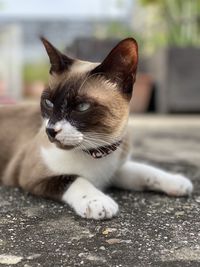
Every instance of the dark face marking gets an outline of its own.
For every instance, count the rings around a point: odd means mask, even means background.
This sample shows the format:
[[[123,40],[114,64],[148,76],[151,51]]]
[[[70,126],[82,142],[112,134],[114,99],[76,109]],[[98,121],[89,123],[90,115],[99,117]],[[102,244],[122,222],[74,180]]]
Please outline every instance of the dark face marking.
[[[90,74],[101,73],[107,79],[112,81],[117,84],[123,95],[125,96],[129,101],[132,95],[133,86],[136,78],[136,74],[138,59],[138,49],[137,42],[132,38],[128,38],[123,40],[115,46],[101,64],[94,69]]]
[[[51,89],[47,88],[43,93],[41,99],[41,108],[42,116],[48,119],[48,126],[59,127],[54,125],[58,122],[64,123],[63,129],[56,137],[62,144],[60,145],[65,145],[70,134],[66,129],[71,129],[72,134],[80,134],[84,141],[88,138],[88,144],[92,138],[96,140],[94,134],[99,134],[99,140],[110,143],[114,141],[119,141],[122,135],[126,125],[128,114],[128,106],[131,96],[136,73],[138,57],[138,50],[136,41],[132,38],[127,38],[114,47],[102,63],[93,65],[69,58],[56,49],[52,44],[43,38],[42,40],[50,60],[51,66]]]
[[[62,120],[66,120],[80,132],[89,131],[94,131],[98,132],[109,133],[113,130],[106,124],[104,119],[108,114],[114,118],[114,116],[107,106],[100,103],[94,99],[85,94],[80,94],[79,90],[84,79],[74,81],[68,81],[64,86],[56,88],[52,90],[48,88],[43,92],[41,99],[41,108],[42,116],[49,119],[49,124],[53,125],[57,122]],[[80,104],[84,104],[85,103],[89,104],[89,108],[80,112],[79,108]],[[47,105],[48,101],[52,104]]]
[[[73,64],[74,60],[70,58],[63,54],[57,49],[47,40],[43,37],[41,37],[41,40],[43,43],[47,53],[48,54],[51,65],[50,71],[51,75],[53,73],[57,73],[57,74],[61,73],[67,69]]]
[[[123,95],[129,100],[131,99],[133,87],[136,78],[136,74],[138,61],[138,46],[136,40],[132,38],[126,38],[120,42],[112,49],[108,55],[103,61],[103,62],[91,71],[90,75],[99,74],[104,75],[105,78],[116,83],[119,87]],[[47,40],[43,37],[41,37],[41,41],[42,41],[50,60],[51,65],[50,72],[52,75],[53,73],[60,74],[70,70],[76,60],[69,57],[63,54],[56,48]]]

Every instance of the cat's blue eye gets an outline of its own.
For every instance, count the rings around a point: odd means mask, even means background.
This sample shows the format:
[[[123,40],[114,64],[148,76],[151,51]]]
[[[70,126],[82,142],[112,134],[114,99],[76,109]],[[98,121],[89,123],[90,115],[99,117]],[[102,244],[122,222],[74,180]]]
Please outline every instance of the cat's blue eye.
[[[79,103],[76,107],[76,110],[80,112],[82,112],[86,111],[91,107],[90,103],[86,102],[81,102],[83,103]]]
[[[50,100],[46,99],[44,101],[47,108],[52,109],[53,109],[54,105],[53,104]]]

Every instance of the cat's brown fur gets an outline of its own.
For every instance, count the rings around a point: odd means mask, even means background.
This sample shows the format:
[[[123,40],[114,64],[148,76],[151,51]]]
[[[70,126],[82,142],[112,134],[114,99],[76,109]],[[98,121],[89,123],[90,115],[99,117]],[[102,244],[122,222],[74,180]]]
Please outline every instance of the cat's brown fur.
[[[64,190],[76,177],[75,175],[70,176],[54,175],[56,174],[49,170],[42,160],[40,154],[40,150],[41,146],[48,147],[50,144],[41,121],[40,110],[38,105],[18,105],[11,107],[0,107],[0,119],[1,123],[0,138],[1,147],[0,154],[0,180],[3,184],[11,186],[19,186],[26,190],[35,194],[59,200]],[[130,146],[128,135],[127,138],[123,139],[121,156],[124,157],[129,152]]]
[[[19,186],[32,193],[48,197],[59,198],[67,184],[77,176],[73,173],[68,176],[58,175],[50,170],[43,162],[40,151],[41,147],[47,147],[51,145],[45,132],[45,127],[41,117],[39,107],[32,105],[19,105],[12,107],[4,107],[0,108],[0,119],[1,123],[0,136],[0,142],[1,146],[0,155],[0,176],[1,182],[6,185]],[[46,48],[49,55],[52,66],[50,73],[50,87],[44,92],[42,97],[47,97],[54,98],[54,94],[58,95],[58,87],[62,98],[64,98],[66,88],[70,88],[69,95],[73,102],[75,97],[83,98],[98,104],[100,111],[96,108],[87,118],[85,122],[87,124],[88,130],[92,131],[108,133],[114,141],[117,136],[122,136],[126,125],[129,111],[128,102],[129,96],[121,93],[114,81],[116,77],[112,74],[114,78],[109,80],[102,76],[94,74],[89,75],[90,71],[98,68],[99,64],[68,59],[65,55],[64,58],[67,62],[67,67],[59,66],[60,63],[56,53],[53,46],[47,41],[43,39]],[[126,138],[124,138],[121,146],[122,150],[121,156],[124,157],[127,153],[125,147],[127,144]],[[133,40],[127,41],[127,47],[124,51],[127,49],[129,54],[130,49],[128,45]],[[106,69],[109,62],[105,61]],[[41,100],[41,106],[43,111],[43,103]],[[126,60],[130,59],[125,56]],[[135,58],[136,63],[137,65],[137,58]]]
[[[193,189],[192,183],[184,176],[166,172],[157,168],[129,160],[129,152],[131,145],[127,129],[127,122],[129,111],[129,106],[136,75],[138,57],[137,42],[131,38],[127,38],[119,43],[110,53],[102,63],[83,62],[69,58],[60,52],[46,40],[42,39],[51,62],[49,86],[43,91],[40,104],[41,116],[39,106],[21,105],[0,108],[0,179],[3,184],[11,186],[19,186],[25,190],[34,194],[62,201],[69,204],[80,217],[98,219],[111,218],[117,214],[118,206],[116,202],[101,191],[107,186],[112,185],[125,189],[134,190],[141,190],[145,189],[164,192],[169,195],[182,196],[190,194]]]

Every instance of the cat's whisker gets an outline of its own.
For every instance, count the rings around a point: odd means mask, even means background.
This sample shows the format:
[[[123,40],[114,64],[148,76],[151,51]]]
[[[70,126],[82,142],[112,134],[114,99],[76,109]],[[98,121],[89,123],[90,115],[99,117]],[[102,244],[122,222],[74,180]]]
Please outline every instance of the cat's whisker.
[[[120,136],[111,136],[108,134],[93,132],[84,132],[84,135],[87,136],[92,137],[107,138],[113,142],[113,139],[116,140],[122,139],[118,137]]]
[[[87,140],[85,140],[84,144],[85,142],[85,145],[89,148],[87,149],[95,148],[95,149],[99,147],[100,145],[97,143],[91,142]]]
[[[105,140],[93,139],[86,139],[88,138],[85,139],[83,140],[89,142],[98,146],[109,145],[113,144],[112,143],[104,141]]]
[[[109,138],[101,137],[101,135],[98,139],[95,135],[95,137],[86,135],[84,135],[84,139],[87,140],[94,141],[101,144],[111,145],[116,142],[120,140],[119,139]]]
[[[102,146],[108,146],[113,144],[114,143],[110,143],[106,142],[106,144],[102,144],[99,142],[96,141],[103,141],[101,140],[91,140],[93,141],[89,140],[85,140],[84,138],[85,144],[88,144],[91,150],[91,148],[93,148],[98,149],[96,150],[101,149]],[[120,146],[117,148],[120,150],[122,150]]]
[[[88,152],[89,152],[88,148],[83,144],[80,144],[80,145],[74,148],[74,150],[78,150],[79,152],[80,149],[85,151]]]
[[[112,143],[101,139],[87,138],[83,139],[86,140],[97,143],[99,145],[111,145]]]
[[[103,145],[101,145],[98,143],[93,142],[86,140],[85,141],[85,145],[86,145],[88,149],[96,149],[102,146]]]
[[[85,136],[86,139],[95,140],[104,141],[109,143],[113,143],[114,142],[117,140],[119,139],[117,139],[104,137],[102,136]]]
[[[82,144],[82,145],[79,146],[80,148],[86,152],[88,152],[89,155],[90,151],[86,146]],[[100,153],[104,153],[104,151],[100,148],[98,148],[100,147],[96,148],[96,145],[94,148]]]
[[[88,133],[84,133],[84,136],[88,137],[101,139],[105,139],[113,141],[113,139],[116,140],[114,139],[119,139],[119,136],[118,138],[114,136],[111,137],[111,136],[104,134],[96,134]]]

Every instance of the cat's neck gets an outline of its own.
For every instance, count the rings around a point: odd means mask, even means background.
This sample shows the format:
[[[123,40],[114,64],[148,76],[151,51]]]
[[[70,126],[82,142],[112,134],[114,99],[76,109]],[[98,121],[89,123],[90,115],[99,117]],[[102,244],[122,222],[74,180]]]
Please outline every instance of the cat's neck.
[[[118,141],[109,145],[97,147],[98,148],[87,149],[89,150],[82,150],[86,153],[92,156],[93,158],[98,159],[105,157],[109,155],[113,152],[117,150],[120,145],[122,141],[120,141],[122,140]]]

